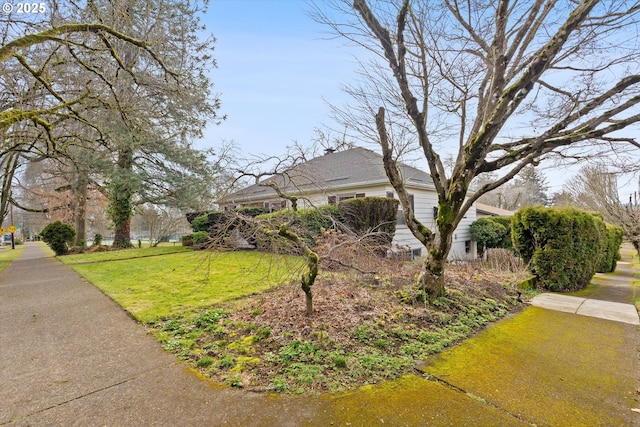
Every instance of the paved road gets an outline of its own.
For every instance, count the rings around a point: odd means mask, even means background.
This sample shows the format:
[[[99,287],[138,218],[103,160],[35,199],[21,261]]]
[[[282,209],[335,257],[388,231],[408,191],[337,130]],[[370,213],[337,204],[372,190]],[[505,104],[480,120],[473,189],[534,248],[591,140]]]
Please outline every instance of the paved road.
[[[424,426],[639,425],[638,406],[638,327],[634,324],[529,306],[522,313],[502,321],[477,336],[429,361],[425,369],[432,377],[431,381],[417,377],[341,396],[302,397],[274,396],[220,388],[190,372],[112,301],[56,259],[46,255],[34,244],[28,244],[23,255],[0,274],[0,426],[223,426],[260,426],[391,425]],[[583,299],[606,299],[615,293],[615,302],[628,304],[633,295],[631,266],[623,264],[619,274],[604,277]],[[606,290],[611,283],[615,291]]]

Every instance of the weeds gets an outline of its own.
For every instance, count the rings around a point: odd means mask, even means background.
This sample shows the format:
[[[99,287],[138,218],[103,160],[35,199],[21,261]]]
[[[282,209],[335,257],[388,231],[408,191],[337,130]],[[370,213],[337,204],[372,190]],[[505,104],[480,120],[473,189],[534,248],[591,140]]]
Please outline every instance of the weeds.
[[[383,277],[363,282],[344,272],[335,273],[316,287],[315,305],[318,310],[312,319],[306,318],[298,290],[285,287],[230,305],[211,307],[167,319],[150,322],[148,326],[162,342],[163,347],[185,360],[205,375],[230,386],[290,393],[336,392],[403,376],[414,371],[416,364],[469,336],[488,324],[502,317],[517,306],[516,291],[509,284],[518,281],[498,279],[487,280],[486,273],[474,266],[467,265],[449,269],[457,274],[448,278],[448,293],[432,302],[423,302],[413,286],[413,272],[409,269],[404,275]]]

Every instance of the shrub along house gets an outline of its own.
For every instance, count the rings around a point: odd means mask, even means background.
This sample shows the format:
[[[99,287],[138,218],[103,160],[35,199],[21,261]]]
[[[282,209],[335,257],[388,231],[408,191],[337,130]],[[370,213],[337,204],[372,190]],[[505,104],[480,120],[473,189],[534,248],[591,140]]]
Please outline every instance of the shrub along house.
[[[324,155],[297,165],[286,171],[226,196],[220,203],[226,210],[242,207],[261,207],[268,211],[278,210],[290,207],[287,201],[279,197],[276,191],[266,184],[273,181],[285,194],[298,196],[298,208],[307,208],[330,204],[337,204],[347,199],[370,196],[385,197],[397,197],[385,173],[381,155],[364,148],[357,147],[337,152],[328,149]],[[435,227],[435,215],[437,211],[437,197],[430,175],[416,168],[403,164],[399,164],[400,171],[404,178],[416,218],[429,228]],[[473,207],[458,227],[454,236],[453,246],[449,258],[454,259],[474,258],[476,254],[476,245],[471,240],[470,225],[476,218],[476,211]],[[424,248],[405,225],[401,210],[399,210],[395,236],[393,242],[397,246],[410,249],[413,257],[423,255]]]

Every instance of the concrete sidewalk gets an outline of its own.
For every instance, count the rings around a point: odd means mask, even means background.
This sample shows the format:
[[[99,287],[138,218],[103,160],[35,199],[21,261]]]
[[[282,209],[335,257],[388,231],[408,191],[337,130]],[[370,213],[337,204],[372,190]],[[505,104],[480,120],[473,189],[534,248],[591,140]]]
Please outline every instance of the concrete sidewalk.
[[[263,397],[228,389],[221,390],[187,372],[183,364],[162,349],[158,342],[111,300],[59,261],[47,255],[35,244],[28,244],[22,256],[0,274],[0,425],[41,426],[164,426],[251,425],[255,417],[252,412],[261,410]],[[275,425],[299,425],[291,420],[288,402],[281,402],[275,415],[267,414]],[[297,420],[306,418],[303,405],[295,405]]]
[[[639,333],[636,324],[528,306],[520,313],[497,323],[476,336],[430,360],[423,369],[431,379],[414,377],[338,396],[298,397],[251,393],[221,388],[192,374],[116,304],[53,257],[46,256],[36,244],[28,244],[23,255],[0,274],[0,426],[225,426],[375,426],[579,426],[640,426],[638,395],[640,388],[638,367]],[[598,278],[596,285],[576,297],[588,300],[600,299],[629,305],[633,297],[631,265],[623,263],[617,274]]]

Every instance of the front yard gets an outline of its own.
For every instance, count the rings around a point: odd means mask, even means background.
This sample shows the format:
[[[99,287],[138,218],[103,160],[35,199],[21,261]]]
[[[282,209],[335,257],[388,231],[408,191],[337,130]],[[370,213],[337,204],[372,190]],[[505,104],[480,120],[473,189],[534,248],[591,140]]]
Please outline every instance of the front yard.
[[[431,303],[422,301],[412,285],[419,265],[412,262],[377,260],[378,274],[362,274],[349,270],[322,271],[320,278],[313,288],[315,313],[311,318],[305,317],[304,296],[298,285],[302,264],[299,258],[252,252],[191,252],[176,248],[151,248],[124,251],[73,255],[60,258],[121,305],[158,337],[164,348],[174,353],[204,375],[218,382],[255,391],[273,391],[294,393],[335,392],[415,373],[415,367],[421,360],[473,334],[488,324],[519,308],[516,289],[523,273],[499,272],[472,265],[450,267],[447,273],[448,295]]]

